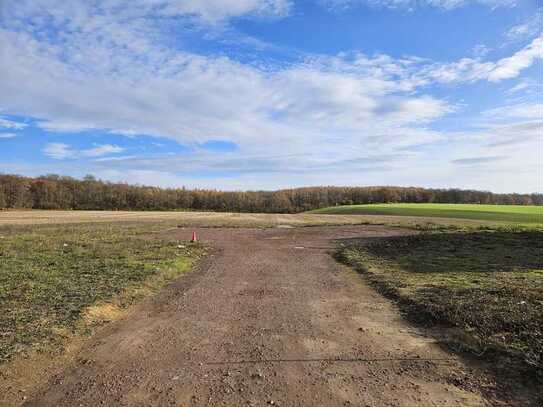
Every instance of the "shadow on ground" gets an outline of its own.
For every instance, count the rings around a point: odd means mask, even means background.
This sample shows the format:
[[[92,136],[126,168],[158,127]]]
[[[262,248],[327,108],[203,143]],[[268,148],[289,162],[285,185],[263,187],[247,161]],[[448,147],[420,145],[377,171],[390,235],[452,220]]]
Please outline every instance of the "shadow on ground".
[[[431,328],[431,332],[450,347],[460,351],[467,351],[481,360],[490,361],[497,378],[504,383],[509,381],[542,387],[543,379],[543,283],[543,232],[532,231],[518,232],[495,231],[491,232],[424,233],[410,236],[358,240],[354,238],[338,240],[343,247],[337,256],[340,261],[350,264],[366,275],[376,288],[385,295],[398,300],[401,309],[408,319]]]

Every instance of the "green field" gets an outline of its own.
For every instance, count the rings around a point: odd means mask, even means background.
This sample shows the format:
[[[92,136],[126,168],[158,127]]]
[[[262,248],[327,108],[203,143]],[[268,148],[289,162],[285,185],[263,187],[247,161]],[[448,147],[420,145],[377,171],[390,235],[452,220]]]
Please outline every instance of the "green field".
[[[494,205],[464,204],[372,204],[368,205],[352,205],[340,206],[318,209],[309,213],[323,214],[384,215],[399,216],[451,218],[522,224],[543,224],[543,206]]]

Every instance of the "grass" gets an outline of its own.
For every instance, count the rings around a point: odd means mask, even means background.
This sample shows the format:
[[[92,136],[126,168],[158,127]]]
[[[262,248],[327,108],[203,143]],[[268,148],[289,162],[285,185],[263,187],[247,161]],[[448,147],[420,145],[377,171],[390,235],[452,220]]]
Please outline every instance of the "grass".
[[[384,215],[401,216],[424,217],[435,217],[513,223],[518,224],[532,224],[543,225],[543,206],[496,205],[456,204],[374,204],[370,205],[352,205],[323,208],[309,212],[314,214],[357,215]]]
[[[178,247],[178,243],[149,239],[142,239],[140,235],[149,231],[149,227],[87,224],[88,225],[24,227],[4,227],[0,229],[0,364],[19,354],[53,344],[67,332],[72,332],[112,318],[137,300],[161,287],[176,276],[190,268],[195,260],[203,254],[203,248],[195,246]]]
[[[446,335],[441,338],[453,346],[485,356],[494,363],[500,370],[517,377],[543,377],[543,231],[508,232],[504,231],[453,233],[424,233],[413,236],[374,240],[368,244],[348,244],[339,252],[339,258],[359,270],[385,295],[397,299],[401,309],[409,319],[430,326],[439,326]]]

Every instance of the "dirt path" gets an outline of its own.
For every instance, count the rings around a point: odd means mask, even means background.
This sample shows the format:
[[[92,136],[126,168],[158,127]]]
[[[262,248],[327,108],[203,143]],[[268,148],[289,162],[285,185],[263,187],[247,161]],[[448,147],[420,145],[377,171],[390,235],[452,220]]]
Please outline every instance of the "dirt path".
[[[169,406],[240,406],[244,405],[311,406],[467,406],[486,405],[479,394],[465,391],[451,384],[454,378],[463,377],[467,369],[457,360],[401,320],[395,307],[364,284],[360,278],[334,261],[328,253],[334,247],[333,239],[364,236],[368,238],[409,232],[376,226],[343,226],[341,227],[253,230],[203,229],[199,231],[201,238],[212,243],[218,250],[201,269],[179,279],[154,299],[146,302],[125,320],[113,324],[91,340],[76,364],[27,401],[26,405],[39,406]],[[187,239],[187,230],[168,232],[168,238]]]

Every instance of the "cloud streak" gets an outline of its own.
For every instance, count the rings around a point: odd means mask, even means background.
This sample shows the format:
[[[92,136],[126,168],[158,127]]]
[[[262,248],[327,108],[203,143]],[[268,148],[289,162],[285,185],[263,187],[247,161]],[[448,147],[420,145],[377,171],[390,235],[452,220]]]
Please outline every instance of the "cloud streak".
[[[372,7],[377,7],[395,9],[411,9],[423,7],[431,7],[449,10],[469,5],[476,4],[492,8],[505,7],[513,7],[517,5],[518,0],[321,0],[324,6],[334,10],[340,10],[362,5]]]
[[[505,34],[506,38],[512,41],[516,41],[524,38],[537,36],[543,29],[543,8],[541,8],[536,12],[529,18],[525,21],[510,28]]]
[[[26,128],[27,124],[14,121],[10,120],[0,117],[0,128],[16,130],[20,130]]]
[[[59,160],[80,158],[81,157],[85,157],[94,158],[123,152],[125,149],[115,145],[106,144],[102,145],[97,145],[89,149],[83,149],[79,150],[70,148],[70,146],[64,143],[49,143],[43,148],[43,153],[48,157]]]
[[[485,156],[481,157],[474,157],[457,159],[453,160],[453,163],[457,164],[466,165],[479,165],[496,162],[496,161],[500,161],[505,159],[508,157],[502,156]]]
[[[69,146],[63,143],[48,143],[43,150],[43,153],[47,156],[54,159],[60,160],[70,158],[75,158],[76,152],[70,149]]]

